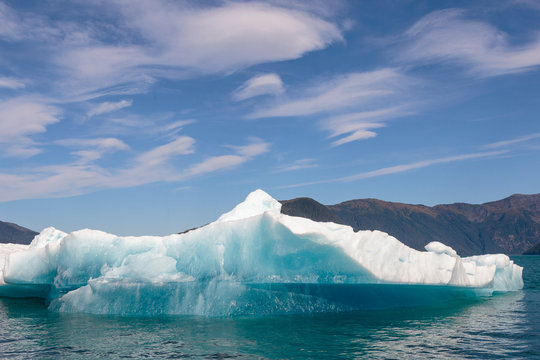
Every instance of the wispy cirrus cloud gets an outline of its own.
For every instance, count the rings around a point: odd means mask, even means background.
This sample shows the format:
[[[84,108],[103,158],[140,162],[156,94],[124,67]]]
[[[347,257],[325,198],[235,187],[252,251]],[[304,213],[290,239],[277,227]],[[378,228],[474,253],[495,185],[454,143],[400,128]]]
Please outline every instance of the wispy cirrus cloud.
[[[121,100],[117,102],[103,102],[95,105],[87,112],[87,116],[90,117],[107,113],[119,110],[128,107],[132,106],[132,100]]]
[[[325,115],[319,122],[319,126],[322,130],[330,133],[330,138],[339,138],[332,142],[332,146],[338,146],[354,141],[367,139],[377,136],[373,130],[385,126],[383,121],[409,114],[410,95],[409,91],[418,81],[393,68],[387,68],[375,71],[360,73],[351,73],[338,76],[301,90],[299,95],[283,99],[271,105],[256,110],[246,117],[254,119],[276,117],[293,117],[313,115]]]
[[[76,148],[77,150],[71,152],[71,154],[79,158],[79,163],[85,163],[99,159],[106,153],[124,150],[128,150],[129,146],[120,139],[110,137],[108,138],[93,138],[89,139],[85,138],[84,139],[74,138],[64,139],[55,141],[54,143],[63,146]]]
[[[425,160],[392,166],[341,177],[301,183],[289,185],[281,186],[278,188],[291,188],[322,184],[342,182],[341,183],[358,181],[359,180],[388,175],[424,168],[440,164],[464,161],[476,159],[496,157],[495,156],[506,154],[507,151],[502,150],[498,151],[471,153],[445,157]]]
[[[62,82],[69,88],[80,86],[85,93],[103,93],[128,94],[130,90],[134,92],[143,91],[159,78],[183,78],[204,73],[218,73],[231,72],[256,64],[300,58],[308,52],[322,49],[337,41],[343,41],[341,30],[334,24],[305,9],[292,8],[264,2],[227,2],[212,6],[195,3],[176,3],[164,1],[130,1],[128,7],[125,1],[113,1],[104,6],[119,18],[118,34],[131,34],[114,42],[109,39],[96,38],[92,32],[87,36],[93,40],[82,46],[64,46],[62,52],[55,57],[55,62],[63,66],[71,75]],[[134,37],[142,40],[134,43]]]
[[[129,146],[121,140],[116,138],[112,138],[97,138],[85,139],[72,138],[59,140],[55,141],[56,144],[64,146],[77,147],[92,147],[101,149],[116,150],[125,150],[129,149]]]
[[[394,95],[402,89],[410,85],[411,79],[396,69],[388,68],[369,72],[359,73],[351,73],[334,77],[314,86],[310,86],[300,91],[300,95],[295,98],[284,99],[271,106],[257,110],[248,115],[249,118],[288,117],[297,116],[303,116],[352,108],[374,103],[387,96]]]
[[[28,13],[19,13],[4,3],[0,3],[0,39],[11,42],[32,39],[37,39],[41,40],[58,36],[60,31],[49,25],[47,21],[42,17],[36,14]]]
[[[403,172],[427,167],[440,164],[483,158],[493,157],[507,153],[504,151],[493,151],[491,152],[486,152],[472,153],[425,160],[407,164],[403,164],[360,173],[353,175],[340,178],[340,182],[349,182],[369,178]]]
[[[284,90],[282,81],[278,74],[271,73],[269,74],[261,74],[253,77],[248,80],[237,89],[233,94],[234,98],[239,101],[258,96],[265,95],[277,95],[282,94]]]
[[[10,77],[6,77],[0,76],[0,88],[5,88],[14,90],[19,89],[25,88],[25,84],[22,80]]]
[[[253,138],[249,144],[240,146],[227,146],[235,151],[235,154],[230,154],[210,157],[195,165],[187,169],[181,176],[186,177],[190,177],[227,169],[230,169],[240,165],[252,159],[257,156],[265,153],[269,151],[269,144],[257,138]]]
[[[316,159],[311,158],[308,158],[304,159],[300,159],[296,160],[290,164],[283,166],[279,167],[276,172],[284,172],[295,171],[309,168],[313,168],[318,167],[318,164],[316,163]]]
[[[458,64],[467,68],[470,73],[480,76],[493,76],[527,71],[540,66],[540,34],[536,34],[530,42],[512,44],[510,35],[485,22],[469,18],[466,11],[458,9],[447,9],[430,13],[422,18],[403,34],[404,45],[400,47],[398,58],[409,62]]]
[[[60,122],[61,110],[57,107],[49,104],[43,99],[23,96],[6,100],[0,100],[0,146],[4,147],[3,156],[28,157],[38,154],[42,151],[31,138],[32,135],[45,133],[47,126]]]
[[[339,146],[354,141],[368,139],[378,135],[374,130],[387,126],[382,121],[393,118],[406,115],[408,110],[402,105],[393,107],[375,110],[350,113],[329,118],[321,122],[321,127],[329,132],[332,139],[339,136],[346,135],[332,142],[332,146]]]
[[[188,6],[161,1],[150,2],[142,1],[130,2],[128,7],[125,1],[117,1],[118,8],[128,27],[136,30],[146,39],[156,43],[161,51],[161,61],[165,64],[199,69],[205,72],[229,71],[259,63],[299,58],[307,52],[324,48],[333,42],[342,40],[341,31],[333,24],[306,9],[302,10],[264,2],[226,2],[216,6]]]
[[[102,189],[131,187],[156,182],[178,182],[214,172],[230,170],[243,164],[268,151],[270,147],[268,143],[256,138],[251,139],[248,144],[237,146],[228,146],[234,153],[208,157],[198,162],[189,164],[185,160],[183,166],[178,165],[176,159],[194,154],[195,140],[188,136],[180,136],[172,141],[140,153],[122,167],[108,168],[97,165],[95,156],[101,156],[106,151],[125,150],[128,145],[116,138],[99,138],[82,140],[72,139],[64,139],[58,145],[69,146],[78,146],[83,149],[73,153],[78,159],[71,163],[18,169],[16,173],[0,172],[0,201],[8,201],[33,198],[45,198],[66,197],[79,195]]]
[[[533,134],[526,135],[519,137],[507,140],[500,141],[485,145],[486,148],[501,148],[520,143],[526,142],[531,140],[540,138],[540,133],[531,133]]]
[[[195,142],[194,138],[187,136],[179,136],[173,141],[172,141],[167,144],[159,146],[151,150],[144,153],[137,158],[137,161],[145,166],[153,166],[161,164],[167,160],[174,156],[181,155],[191,154],[195,151],[193,147]]]
[[[110,94],[134,94],[147,91],[158,79],[177,79],[212,73],[229,73],[257,64],[296,59],[309,52],[323,49],[334,43],[343,41],[342,29],[316,10],[322,6],[316,4],[297,6],[275,2],[252,2],[236,1],[216,3],[153,1],[114,1],[71,5],[79,7],[80,12],[93,20],[81,23],[67,11],[54,19],[16,7],[0,4],[0,38],[13,43],[40,45],[39,65],[56,75],[52,82],[50,76],[40,80],[48,83],[60,96],[75,100],[86,100]],[[107,18],[95,17],[95,13],[108,13]]]

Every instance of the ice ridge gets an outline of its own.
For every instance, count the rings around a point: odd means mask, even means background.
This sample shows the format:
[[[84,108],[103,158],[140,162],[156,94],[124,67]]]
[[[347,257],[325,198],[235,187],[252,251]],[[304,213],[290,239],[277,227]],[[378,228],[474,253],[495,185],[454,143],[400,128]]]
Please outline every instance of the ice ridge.
[[[262,190],[256,190],[232,210],[208,225],[187,233],[164,236],[122,237],[95,230],[84,229],[67,234],[53,228],[46,228],[28,245],[0,244],[0,296],[37,296],[45,298],[50,309],[59,311],[118,314],[180,314],[225,315],[350,310],[381,304],[388,306],[400,305],[403,299],[421,299],[429,303],[451,298],[486,296],[498,292],[514,291],[523,288],[522,269],[503,254],[475,256],[462,258],[451,248],[438,242],[429,243],[424,252],[409,248],[390,235],[379,231],[353,231],[351,227],[332,223],[322,223],[280,213],[281,204]]]

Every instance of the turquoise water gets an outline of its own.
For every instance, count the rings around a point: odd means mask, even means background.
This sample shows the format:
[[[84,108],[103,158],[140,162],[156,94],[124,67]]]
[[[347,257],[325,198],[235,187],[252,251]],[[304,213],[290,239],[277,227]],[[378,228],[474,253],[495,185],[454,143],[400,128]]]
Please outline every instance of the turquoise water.
[[[251,359],[256,358],[279,359],[304,358],[382,358],[389,359],[422,358],[460,359],[467,358],[540,358],[540,256],[513,257],[515,262],[524,267],[525,290],[478,300],[461,300],[450,303],[401,309],[360,311],[309,315],[289,315],[235,318],[175,317],[122,317],[56,313],[48,310],[42,301],[31,299],[14,299],[0,298],[0,358],[40,359],[75,358],[200,358],[219,359],[230,358]]]

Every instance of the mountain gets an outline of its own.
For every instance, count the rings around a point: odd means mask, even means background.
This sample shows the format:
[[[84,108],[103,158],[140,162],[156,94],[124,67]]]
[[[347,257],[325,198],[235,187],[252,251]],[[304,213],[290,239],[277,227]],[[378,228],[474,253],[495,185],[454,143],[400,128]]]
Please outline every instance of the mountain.
[[[493,253],[521,254],[535,245],[540,241],[540,194],[530,195],[516,194],[502,200],[476,205],[463,203],[429,206],[388,202],[375,199],[358,199],[327,206],[309,198],[301,198],[282,201],[282,213],[290,215],[306,217],[318,221],[329,221],[349,225],[355,230],[377,229],[389,233],[410,247],[420,250],[430,241],[439,241],[453,247],[459,254],[466,255]]]
[[[305,197],[303,198],[298,198],[291,200],[280,201],[282,205],[281,212],[285,214],[307,218],[320,222],[331,222],[345,224],[346,223],[328,207],[310,198]]]
[[[538,243],[524,252],[524,255],[540,255],[540,242]]]
[[[0,243],[30,244],[35,235],[39,234],[34,231],[28,229],[12,223],[0,221]]]

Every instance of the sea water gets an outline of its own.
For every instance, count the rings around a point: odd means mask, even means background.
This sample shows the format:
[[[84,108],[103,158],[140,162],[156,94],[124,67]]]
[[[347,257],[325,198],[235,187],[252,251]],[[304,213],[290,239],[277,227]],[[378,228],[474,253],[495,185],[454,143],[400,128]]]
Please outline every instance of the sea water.
[[[241,359],[356,358],[404,359],[409,358],[473,359],[482,358],[540,358],[540,256],[518,256],[511,258],[525,269],[523,275],[525,285],[523,290],[486,298],[455,301],[443,304],[434,303],[407,308],[315,314],[230,317],[175,316],[127,317],[60,313],[48,310],[42,300],[0,298],[0,358],[26,359],[91,358],[203,358],[214,359],[237,358]]]

